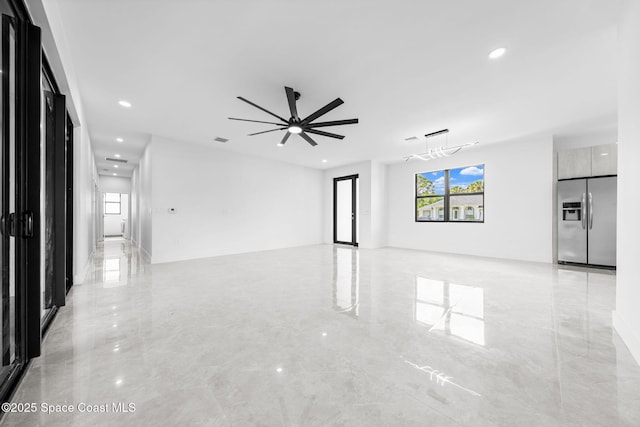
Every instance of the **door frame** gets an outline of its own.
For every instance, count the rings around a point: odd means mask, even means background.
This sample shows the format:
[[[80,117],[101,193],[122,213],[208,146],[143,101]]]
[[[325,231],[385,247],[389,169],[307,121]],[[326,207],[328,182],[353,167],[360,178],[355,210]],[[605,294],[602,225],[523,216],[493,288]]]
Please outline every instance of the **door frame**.
[[[357,189],[359,175],[357,174],[333,178],[333,243],[351,245],[358,248],[357,235],[357,221],[358,223],[357,214],[357,198],[358,194]],[[352,217],[352,241],[350,242],[338,241],[337,236],[337,185],[339,181],[344,181],[347,180],[352,180],[352,203],[351,207]]]

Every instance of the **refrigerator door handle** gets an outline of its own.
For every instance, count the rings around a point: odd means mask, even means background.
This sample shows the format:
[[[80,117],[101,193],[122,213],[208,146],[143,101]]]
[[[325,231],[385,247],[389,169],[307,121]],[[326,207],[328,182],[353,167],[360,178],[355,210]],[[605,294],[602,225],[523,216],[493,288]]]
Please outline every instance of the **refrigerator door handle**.
[[[592,193],[589,193],[589,229],[592,229],[593,225],[593,198]]]
[[[586,229],[586,211],[585,213],[586,198],[585,193],[582,194],[581,203],[581,224],[583,229]]]

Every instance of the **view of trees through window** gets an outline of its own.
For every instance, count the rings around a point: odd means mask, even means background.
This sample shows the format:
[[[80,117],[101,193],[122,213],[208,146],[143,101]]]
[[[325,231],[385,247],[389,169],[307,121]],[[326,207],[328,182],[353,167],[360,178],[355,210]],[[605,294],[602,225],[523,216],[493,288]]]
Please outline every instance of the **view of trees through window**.
[[[416,174],[415,186],[416,190],[415,220],[421,222],[430,222],[434,221],[447,222],[451,221],[458,222],[484,222],[484,164],[459,168],[427,172]]]

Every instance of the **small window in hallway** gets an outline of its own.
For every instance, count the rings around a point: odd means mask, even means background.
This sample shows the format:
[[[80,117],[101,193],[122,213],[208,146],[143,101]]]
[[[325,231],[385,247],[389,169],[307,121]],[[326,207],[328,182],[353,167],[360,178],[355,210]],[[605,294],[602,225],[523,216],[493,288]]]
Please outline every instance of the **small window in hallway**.
[[[105,207],[104,211],[106,215],[121,215],[121,193],[105,193]]]

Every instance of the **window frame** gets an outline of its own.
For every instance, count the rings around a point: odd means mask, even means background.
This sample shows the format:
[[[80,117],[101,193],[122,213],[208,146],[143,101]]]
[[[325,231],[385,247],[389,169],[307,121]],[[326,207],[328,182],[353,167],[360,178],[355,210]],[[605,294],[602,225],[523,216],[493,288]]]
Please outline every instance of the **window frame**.
[[[104,205],[103,207],[105,216],[106,215],[122,215],[122,208],[121,204],[122,202],[121,197],[121,193],[115,193],[105,192],[104,195]],[[118,202],[108,201],[107,200],[107,194],[118,194],[118,197],[119,201]],[[107,205],[118,205],[118,212],[116,213],[111,212],[107,212]]]
[[[485,163],[439,170],[421,172],[414,174],[414,222],[419,223],[472,223],[483,224],[485,221],[485,197],[484,199],[486,181],[485,170]],[[471,193],[450,193],[450,170],[463,169],[467,167],[482,167],[482,171],[483,191]],[[474,217],[480,206],[482,210],[482,217],[478,220],[470,220],[466,219],[466,215],[467,207],[461,207],[459,214],[459,219],[452,219],[450,201],[451,197],[457,197],[472,196],[475,195],[482,195],[482,203],[477,207],[473,207]],[[443,172],[445,181],[444,184],[444,194],[433,194],[418,196],[418,176],[427,173],[432,173],[435,172]],[[442,197],[444,204],[444,218],[440,219],[437,211],[430,219],[418,219],[418,200],[432,198],[434,197]]]

